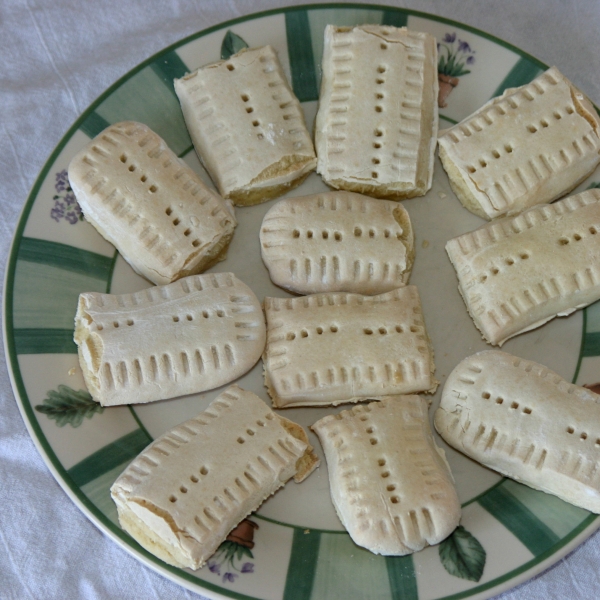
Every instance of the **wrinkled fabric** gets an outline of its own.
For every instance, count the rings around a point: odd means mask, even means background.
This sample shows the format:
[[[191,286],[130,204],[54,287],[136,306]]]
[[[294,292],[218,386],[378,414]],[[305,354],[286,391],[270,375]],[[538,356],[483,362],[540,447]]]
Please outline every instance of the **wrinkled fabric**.
[[[4,280],[6,261],[19,214],[38,173],[70,125],[100,93],[144,59],[184,37],[228,19],[297,2],[279,2],[274,0],[212,1],[165,0],[161,2],[107,0],[88,2],[73,0],[0,0],[0,210],[0,283]],[[199,597],[144,566],[96,528],[73,503],[56,482],[28,434],[13,395],[4,358],[0,364],[0,596],[5,600],[71,599],[187,599]],[[600,105],[600,1],[591,0],[405,0],[388,3],[444,16],[477,27],[511,43],[560,70]],[[549,570],[501,596],[505,600],[600,598],[600,534],[596,534]]]

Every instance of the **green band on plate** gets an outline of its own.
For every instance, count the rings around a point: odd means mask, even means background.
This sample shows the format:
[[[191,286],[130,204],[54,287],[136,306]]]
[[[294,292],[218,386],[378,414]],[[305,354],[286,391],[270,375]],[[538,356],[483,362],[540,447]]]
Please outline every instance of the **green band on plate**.
[[[163,55],[157,60],[150,65],[152,69],[161,79],[170,90],[175,94],[173,82],[174,78],[180,78],[191,71],[179,56],[176,51],[173,50]]]
[[[19,260],[52,266],[93,277],[104,281],[108,280],[111,274],[113,263],[113,258],[64,244],[32,238],[23,237],[20,244],[18,255]]]
[[[392,600],[418,600],[418,591],[413,559],[411,554],[406,556],[386,556],[385,559],[388,575]]]
[[[14,337],[16,354],[77,354],[77,348],[73,340],[73,329],[14,328]]]
[[[293,91],[300,102],[317,100],[319,94],[315,69],[315,65],[311,39],[311,31],[307,11],[303,10],[285,12],[285,17],[287,41],[292,80]]]
[[[294,532],[291,553],[283,598],[283,600],[309,600],[311,597],[316,570],[319,551],[321,532],[317,530],[313,531],[311,530],[295,529]]]
[[[582,349],[582,357],[589,357],[600,356],[600,332],[589,332],[585,334]]]
[[[520,58],[491,96],[494,97],[501,95],[506,89],[518,87],[526,84],[530,82],[542,73],[543,69],[526,58]]]
[[[105,119],[93,110],[88,116],[85,120],[80,126],[80,130],[88,136],[88,137],[93,138],[100,134],[103,130],[109,127],[110,123]]]
[[[492,489],[478,500],[479,504],[499,521],[514,535],[536,556],[546,551],[558,542],[560,538],[530,510],[501,485]]]
[[[80,487],[94,480],[118,466],[132,460],[152,441],[144,430],[137,429],[95,452],[72,467],[67,472],[75,484]]]
[[[396,27],[406,27],[408,19],[408,13],[403,12],[399,10],[384,10],[383,13],[381,23],[383,25],[388,25]]]

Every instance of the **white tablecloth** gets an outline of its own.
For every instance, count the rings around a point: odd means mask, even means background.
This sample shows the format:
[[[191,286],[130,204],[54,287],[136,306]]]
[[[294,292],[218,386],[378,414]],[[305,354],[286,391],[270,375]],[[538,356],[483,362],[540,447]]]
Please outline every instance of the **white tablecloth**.
[[[274,0],[216,1],[150,0],[102,0],[95,2],[71,0],[0,0],[0,207],[0,273],[3,279],[11,240],[22,207],[39,171],[69,126],[101,92],[142,60],[181,38],[230,18],[294,3]],[[56,483],[27,433],[14,399],[4,359],[0,360],[0,597],[8,599],[177,599],[198,597],[140,564],[88,521]],[[460,21],[494,34],[551,65],[555,64],[600,106],[600,0],[404,0],[393,5],[424,11]],[[600,532],[543,574],[502,596],[503,600],[543,598],[600,598]]]

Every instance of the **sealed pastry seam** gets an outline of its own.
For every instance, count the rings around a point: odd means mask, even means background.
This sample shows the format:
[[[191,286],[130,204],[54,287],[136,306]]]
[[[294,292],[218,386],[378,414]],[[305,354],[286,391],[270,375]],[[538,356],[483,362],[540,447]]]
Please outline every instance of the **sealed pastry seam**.
[[[351,28],[330,25],[326,27],[322,65],[323,71],[315,133],[318,161],[317,170],[331,187],[394,200],[423,195],[431,186],[434,156],[438,127],[437,94],[437,53],[435,39],[430,35],[390,26],[367,25]]]
[[[443,541],[459,524],[461,511],[451,474],[442,450],[435,445],[429,424],[427,400],[416,396],[391,396],[375,402],[322,418],[311,427],[318,435],[325,453],[329,475],[332,500],[338,515],[354,542],[376,554],[393,555],[405,555]]]
[[[474,231],[450,240],[446,246],[447,253],[457,273],[460,292],[472,318],[485,339],[493,345],[502,345],[507,339],[540,326],[556,316],[565,316],[600,299],[600,190],[592,189],[551,204],[535,206],[515,217],[508,217],[485,225]]]
[[[437,431],[450,445],[482,464],[531,487],[557,496],[566,501],[596,513],[600,513],[600,473],[598,469],[597,448],[600,437],[600,397],[589,390],[570,383],[543,365],[496,350],[487,350],[473,355],[463,360],[448,377],[434,421]]]
[[[114,295],[95,293],[80,294],[74,336],[85,381],[93,398],[104,406],[120,404],[143,403],[208,390],[228,383],[247,372],[259,359],[264,349],[266,333],[264,318],[260,304],[251,289],[230,273],[191,276],[165,286],[159,286],[131,294]]]
[[[197,153],[223,196],[240,205],[253,205],[277,196],[300,184],[316,166],[316,157],[311,139],[305,125],[303,112],[299,102],[292,92],[273,47],[266,46],[261,48],[245,49],[226,60],[203,67],[180,79],[175,79],[175,89],[180,101],[185,120]]]
[[[69,181],[86,218],[104,238],[114,245],[134,270],[156,284],[166,284],[185,276],[198,273],[224,258],[236,224],[231,203],[224,200],[205,185],[196,173],[170,150],[162,139],[145,125],[133,122],[124,122],[109,126],[73,158],[69,166]]]
[[[274,283],[296,293],[305,294],[342,291],[366,294],[376,294],[393,290],[408,282],[414,259],[414,236],[408,213],[399,203],[375,199],[350,192],[327,192],[317,195],[280,200],[265,215],[260,232],[262,258]]]
[[[169,564],[196,569],[200,568],[215,551],[231,529],[292,477],[299,483],[318,466],[318,460],[303,429],[298,425],[276,415],[257,396],[236,386],[231,386],[209,405],[205,411],[168,432],[153,442],[132,462],[111,487],[111,495],[117,506],[120,525],[148,550]]]

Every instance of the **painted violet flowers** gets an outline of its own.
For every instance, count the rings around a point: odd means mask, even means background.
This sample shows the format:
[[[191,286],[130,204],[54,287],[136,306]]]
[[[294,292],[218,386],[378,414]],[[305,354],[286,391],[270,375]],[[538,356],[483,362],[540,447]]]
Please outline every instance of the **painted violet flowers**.
[[[438,105],[443,108],[447,106],[446,100],[452,89],[457,86],[459,82],[458,78],[471,72],[467,67],[475,63],[475,52],[466,41],[457,38],[456,32],[445,34],[441,43],[438,43],[439,60],[438,65],[439,92]]]
[[[75,224],[79,221],[83,220],[83,215],[81,209],[69,184],[67,170],[63,169],[62,171],[56,173],[55,189],[56,193],[53,197],[54,205],[50,212],[50,217],[59,223],[62,218],[71,224]]]

